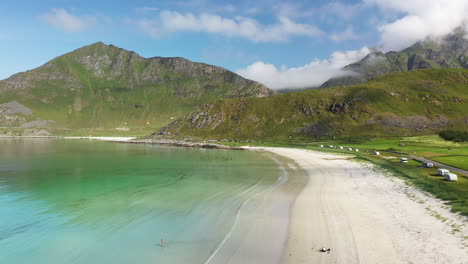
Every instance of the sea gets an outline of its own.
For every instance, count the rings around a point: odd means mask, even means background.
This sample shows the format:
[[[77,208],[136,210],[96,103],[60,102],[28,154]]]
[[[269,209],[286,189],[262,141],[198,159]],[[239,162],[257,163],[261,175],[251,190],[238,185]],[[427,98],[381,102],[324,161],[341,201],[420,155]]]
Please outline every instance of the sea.
[[[268,189],[281,181],[282,173],[277,162],[269,154],[260,152],[169,147],[152,145],[128,144],[72,139],[0,138],[0,263],[33,263],[37,264],[90,263],[164,263],[168,264],[187,263],[208,263],[234,226],[241,207],[251,197]]]

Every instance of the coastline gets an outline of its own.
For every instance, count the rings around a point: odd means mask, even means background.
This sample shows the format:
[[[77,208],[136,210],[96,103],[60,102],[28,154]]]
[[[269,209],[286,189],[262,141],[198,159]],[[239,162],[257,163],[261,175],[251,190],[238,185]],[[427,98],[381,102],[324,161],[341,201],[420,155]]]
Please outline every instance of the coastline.
[[[136,144],[153,144],[184,147],[229,149],[268,152],[281,161],[279,167],[285,169],[291,177],[285,182],[270,191],[250,199],[239,209],[238,222],[230,231],[226,239],[204,263],[380,263],[463,263],[468,257],[468,218],[450,212],[448,207],[439,200],[408,185],[397,177],[387,176],[372,165],[360,163],[350,160],[350,156],[290,148],[264,147],[231,147],[207,143],[197,143],[176,141],[132,140],[128,137],[52,137],[68,139],[87,139]],[[321,253],[320,248],[331,248],[331,253]]]
[[[6,136],[0,135],[0,139],[3,138],[14,138],[18,139],[25,138],[48,139],[75,139],[96,140],[112,142],[124,143],[133,144],[146,144],[159,145],[180,147],[195,148],[217,149],[240,150],[245,150],[245,147],[232,147],[224,145],[204,142],[196,142],[176,140],[164,139],[137,139],[137,137],[120,137],[112,136],[114,137],[98,136]]]
[[[275,184],[264,191],[254,194],[242,204],[239,208],[232,227],[227,232],[224,238],[217,247],[212,249],[212,253],[203,264],[216,264],[263,263],[268,264],[281,263],[284,248],[286,244],[289,232],[290,212],[297,195],[307,183],[308,179],[301,173],[301,170],[293,160],[273,153],[260,150],[272,158],[278,165],[282,175]]]
[[[466,217],[451,213],[442,202],[419,191],[395,177],[389,177],[369,166],[349,160],[347,156],[323,153],[300,149],[264,147],[250,149],[268,151],[292,159],[301,167],[308,178],[308,183],[298,195],[292,208],[287,243],[280,263],[464,263],[468,257],[466,239],[468,232]],[[332,248],[330,253],[321,253],[320,248]]]

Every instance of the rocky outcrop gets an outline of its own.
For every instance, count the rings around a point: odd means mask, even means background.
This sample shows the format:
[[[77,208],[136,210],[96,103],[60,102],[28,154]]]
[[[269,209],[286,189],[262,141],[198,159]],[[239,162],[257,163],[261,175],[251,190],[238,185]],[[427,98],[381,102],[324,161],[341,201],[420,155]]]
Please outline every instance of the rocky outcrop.
[[[16,101],[12,101],[6,103],[0,104],[0,115],[15,114],[31,115],[33,114],[32,110],[21,104]]]
[[[420,131],[438,129],[448,128],[453,122],[445,116],[437,115],[431,118],[426,116],[416,115],[412,115],[404,117],[399,116],[393,113],[379,113],[374,115],[366,121],[366,124],[377,125],[384,127],[405,129],[415,131]]]

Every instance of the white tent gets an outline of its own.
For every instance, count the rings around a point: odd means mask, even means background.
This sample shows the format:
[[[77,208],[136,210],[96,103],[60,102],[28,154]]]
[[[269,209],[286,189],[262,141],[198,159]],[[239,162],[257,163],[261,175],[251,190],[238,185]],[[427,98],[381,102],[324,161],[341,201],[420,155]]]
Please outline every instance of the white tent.
[[[453,173],[446,173],[444,176],[446,180],[451,181],[457,181],[457,175]]]
[[[438,170],[438,174],[441,176],[443,176],[448,173],[450,172],[448,171],[450,170],[444,169],[439,168]]]
[[[433,163],[427,162],[426,162],[423,164],[425,168],[432,168],[434,166]]]

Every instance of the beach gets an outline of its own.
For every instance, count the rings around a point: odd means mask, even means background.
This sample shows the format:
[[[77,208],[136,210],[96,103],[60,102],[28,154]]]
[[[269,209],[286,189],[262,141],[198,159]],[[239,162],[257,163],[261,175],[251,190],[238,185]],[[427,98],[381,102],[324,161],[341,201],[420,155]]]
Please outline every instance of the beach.
[[[29,263],[32,258],[38,263],[63,263],[72,256],[75,263],[89,263],[89,259],[126,263],[137,260],[141,263],[201,263],[205,264],[276,263],[465,263],[468,258],[467,241],[467,218],[450,212],[449,206],[409,185],[399,178],[385,173],[369,163],[356,163],[351,155],[332,154],[293,148],[240,147],[246,151],[213,150],[128,144],[109,144],[82,139],[126,142],[131,138],[102,137],[68,138],[73,140],[12,138],[4,141],[2,158],[3,166],[0,193],[4,199],[1,208],[10,218],[1,227],[9,239],[0,240],[0,249],[11,255],[0,254],[5,262]],[[18,181],[15,173],[16,167],[29,180]],[[133,250],[110,254],[117,246]],[[67,243],[55,245],[56,237],[66,238]],[[168,245],[163,249],[158,246],[159,239],[165,239]],[[14,233],[18,226],[29,226],[21,233]],[[36,232],[44,229],[44,223],[48,226],[48,232]],[[38,175],[42,178],[42,182],[32,181]],[[41,225],[36,224],[38,214],[41,218]],[[330,248],[330,252],[321,252],[322,248]],[[52,242],[34,244],[48,239]],[[75,250],[75,255],[69,255],[70,250]],[[31,252],[27,247],[39,249]]]
[[[280,263],[465,263],[468,258],[466,243],[467,232],[466,217],[451,213],[442,202],[407,185],[401,180],[393,176],[388,176],[377,170],[371,165],[352,161],[350,156],[323,153],[299,149],[281,148],[248,148],[257,151],[268,151],[291,159],[301,168],[303,175],[307,178],[307,182],[291,206],[288,234]],[[330,248],[330,253],[319,252],[321,248]],[[243,263],[257,263],[252,260]]]
[[[450,212],[449,207],[441,201],[406,184],[403,180],[391,175],[386,175],[371,164],[354,162],[351,156],[325,153],[301,149],[260,147],[241,147],[253,151],[270,152],[286,176],[269,189],[252,197],[239,207],[238,213],[233,225],[225,237],[204,263],[366,263],[465,263],[468,258],[468,238],[467,218]],[[330,252],[320,252],[322,248],[330,248]],[[105,137],[101,140],[116,141]]]

